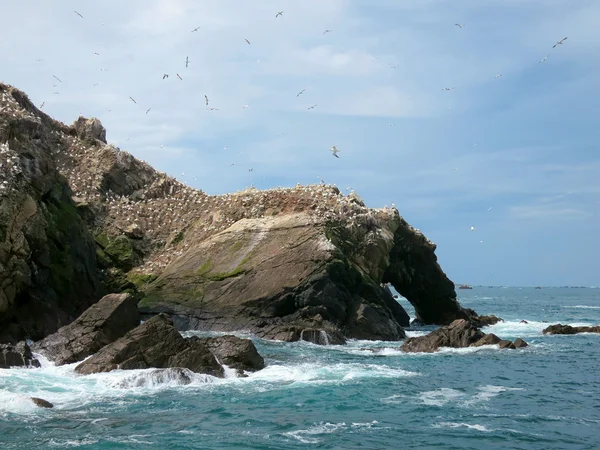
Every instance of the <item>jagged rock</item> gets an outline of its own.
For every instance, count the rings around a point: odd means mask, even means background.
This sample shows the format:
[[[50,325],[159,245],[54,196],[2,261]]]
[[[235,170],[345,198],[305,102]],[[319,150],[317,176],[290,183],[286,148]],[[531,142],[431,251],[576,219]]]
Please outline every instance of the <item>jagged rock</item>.
[[[587,332],[588,333],[600,333],[600,326],[581,326],[575,327],[568,325],[556,324],[548,327],[543,330],[543,334],[574,334]]]
[[[476,342],[470,345],[474,347],[479,347],[485,345],[494,345],[498,344],[501,340],[499,337],[492,333],[489,333],[484,336]]]
[[[435,352],[441,347],[445,347],[460,348],[467,347],[481,340],[486,335],[467,320],[457,319],[447,326],[443,326],[427,335],[407,339],[400,348],[403,352]]]
[[[0,344],[0,368],[4,369],[12,367],[40,367],[39,361],[33,357],[30,347],[26,342],[23,341],[15,345],[7,344]]]
[[[482,316],[477,316],[472,319],[473,323],[478,327],[481,327],[493,325],[499,322],[504,322],[504,320],[494,315],[484,315]]]
[[[36,406],[44,408],[53,408],[54,406],[53,404],[43,399],[35,397],[30,397],[30,398]]]
[[[265,366],[263,357],[258,352],[250,339],[242,339],[232,335],[226,335],[202,340],[221,364],[224,364],[231,368],[235,369],[240,373],[247,371],[253,372],[264,368]]]
[[[516,349],[520,348],[524,348],[528,346],[528,345],[523,339],[519,338],[517,338],[514,342],[514,346]]]
[[[104,347],[97,353],[77,366],[74,371],[83,374],[88,374],[100,372],[106,372],[116,369],[168,368],[175,367],[185,368],[194,372],[207,374],[219,377],[224,377],[223,369],[211,351],[206,341],[197,337],[185,339],[175,329],[171,318],[163,313],[153,317],[111,344]],[[256,369],[256,356],[252,352],[253,345],[250,341],[241,343],[235,349],[227,345],[232,341],[228,339],[221,342],[217,341],[211,344],[221,353],[223,358],[243,366],[254,364]]]
[[[85,118],[81,116],[74,122],[73,126],[76,131],[78,137],[83,140],[98,140],[106,144],[106,130],[103,126],[99,119],[95,118]]]
[[[80,361],[121,337],[140,324],[140,317],[137,307],[137,299],[129,294],[109,294],[86,310],[83,314],[72,323],[61,328],[55,333],[38,342],[33,345],[34,351],[42,354],[58,365],[66,364]]]
[[[40,112],[22,92],[0,83],[0,153],[4,164],[0,174],[0,342],[16,342],[28,337],[34,340],[42,338],[71,320],[96,299],[101,291],[97,272],[94,243],[71,198],[71,191],[66,179],[56,170],[55,156],[61,145],[54,131],[68,134],[69,129]]]
[[[514,349],[516,348],[514,343],[509,340],[500,340],[498,343],[500,349]]]
[[[20,91],[0,83],[0,142],[9,142],[9,152],[16,152],[19,162],[15,167],[28,176],[11,176],[8,187],[10,202],[0,206],[0,323],[5,326],[4,339],[41,338],[68,323],[104,293],[137,288],[129,276],[159,277],[154,282],[136,286],[147,294],[141,305],[147,317],[168,310],[179,327],[228,331],[244,327],[263,337],[297,340],[305,329],[324,329],[328,334],[364,339],[401,339],[409,319],[405,311],[380,285],[388,282],[415,307],[417,317],[425,324],[444,324],[474,315],[457,303],[454,285],[437,264],[436,246],[402,219],[395,208],[368,209],[355,193],[344,197],[336,186],[318,185],[260,191],[252,189],[214,197],[184,185],[116,147],[104,144],[101,123],[81,117],[71,128],[56,122],[37,109]],[[318,327],[311,318],[320,312],[324,325]],[[176,273],[179,269],[187,275],[184,280]],[[90,229],[97,240],[91,241]]]

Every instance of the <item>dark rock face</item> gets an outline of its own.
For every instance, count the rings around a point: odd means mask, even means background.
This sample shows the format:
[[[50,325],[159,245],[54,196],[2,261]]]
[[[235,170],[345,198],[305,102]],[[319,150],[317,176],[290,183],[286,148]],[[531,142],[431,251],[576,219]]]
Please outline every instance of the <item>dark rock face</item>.
[[[585,326],[573,327],[569,325],[556,324],[550,326],[543,330],[543,334],[566,334],[589,333],[600,333],[600,326]]]
[[[95,353],[103,347],[115,341],[140,324],[140,317],[137,307],[137,299],[130,294],[109,294],[86,310],[83,314],[72,323],[61,328],[55,333],[34,344],[33,349],[59,365],[80,361]]]
[[[59,140],[50,130],[60,130],[68,135],[69,129],[40,112],[22,92],[0,83],[0,148],[3,160],[11,159],[7,169],[0,170],[0,273],[0,342],[16,342],[28,337],[34,340],[42,338],[67,323],[98,298],[100,286],[97,272],[94,242],[83,221],[79,216],[66,180],[56,169],[56,153],[59,148]],[[30,111],[39,113],[34,116]]]
[[[435,352],[441,347],[448,347],[457,348],[468,347],[483,338],[486,335],[468,321],[463,319],[454,320],[449,326],[443,326],[429,334],[425,336],[410,338],[405,341],[400,348],[405,352]]]
[[[504,320],[494,315],[485,315],[483,316],[476,316],[471,319],[472,321],[477,327],[481,327],[493,325],[499,322],[504,322]]]
[[[4,369],[12,367],[40,367],[38,360],[33,357],[30,348],[26,342],[21,342],[15,345],[7,344],[0,344],[0,368]]]
[[[472,315],[458,303],[454,284],[447,277],[439,265],[435,253],[436,245],[419,233],[415,233],[413,229],[401,218],[402,223],[395,232],[394,245],[390,253],[390,264],[383,276],[382,281],[391,283],[398,292],[414,306],[417,319],[423,324],[449,324],[457,319],[469,319]]]
[[[223,369],[211,351],[209,345],[213,346],[222,358],[238,365],[238,368],[247,367],[253,367],[255,371],[260,363],[257,357],[256,349],[250,341],[243,343],[231,338],[209,341],[194,337],[185,340],[174,327],[171,318],[163,313],[153,317],[111,344],[104,347],[97,353],[77,366],[75,370],[79,373],[86,374],[109,371],[117,369],[171,368],[176,367],[189,369],[194,372],[220,377],[224,376]]]
[[[235,369],[240,373],[247,371],[253,372],[265,368],[264,358],[260,355],[251,341],[247,339],[243,339],[230,335],[213,338],[209,338],[202,340],[219,362],[231,368]]]
[[[36,406],[43,408],[53,408],[54,406],[53,404],[43,399],[35,397],[31,397],[31,399]]]
[[[462,319],[458,319],[447,326],[443,326],[428,335],[407,339],[400,348],[404,352],[427,352],[429,353],[437,351],[442,347],[462,348],[467,347],[479,347],[485,345],[499,345],[500,348],[506,348],[513,349],[526,347],[527,343],[519,338],[514,343],[510,341],[501,339],[493,333],[485,334],[474,325],[472,321]]]

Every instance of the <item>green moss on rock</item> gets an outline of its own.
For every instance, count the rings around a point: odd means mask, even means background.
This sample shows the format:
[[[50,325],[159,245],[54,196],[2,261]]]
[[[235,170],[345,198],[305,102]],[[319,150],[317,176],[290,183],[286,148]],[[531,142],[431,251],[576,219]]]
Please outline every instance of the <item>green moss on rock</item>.
[[[112,240],[109,241],[108,245],[104,247],[104,252],[111,257],[111,258],[120,269],[129,270],[133,267],[133,247],[129,239],[125,235],[121,235]]]

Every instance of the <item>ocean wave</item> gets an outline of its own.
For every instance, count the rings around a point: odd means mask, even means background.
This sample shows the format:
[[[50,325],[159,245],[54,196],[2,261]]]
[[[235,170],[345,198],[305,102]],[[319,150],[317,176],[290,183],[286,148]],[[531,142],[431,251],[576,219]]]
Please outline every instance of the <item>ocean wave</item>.
[[[562,308],[566,308],[583,309],[600,309],[600,306],[584,305],[563,305]]]
[[[340,432],[353,432],[365,430],[380,429],[384,429],[388,427],[381,427],[377,426],[379,422],[375,420],[371,422],[359,422],[353,423],[349,426],[344,422],[339,423],[321,422],[313,426],[306,429],[301,429],[283,433],[281,435],[293,438],[302,443],[309,444],[317,444],[322,441],[316,436],[320,436]]]
[[[484,432],[491,432],[495,430],[489,429],[483,425],[477,424],[473,424],[453,422],[440,422],[431,426],[437,428],[459,428],[464,427],[473,430]]]

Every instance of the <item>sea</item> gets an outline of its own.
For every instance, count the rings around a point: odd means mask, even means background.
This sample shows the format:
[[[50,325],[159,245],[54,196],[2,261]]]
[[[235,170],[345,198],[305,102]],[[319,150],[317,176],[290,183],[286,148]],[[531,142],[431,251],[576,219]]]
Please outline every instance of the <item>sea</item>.
[[[260,340],[241,331],[237,335],[252,338],[267,364],[265,369],[240,379],[229,369],[225,379],[193,374],[191,384],[185,384],[176,376],[158,379],[148,370],[122,371],[86,376],[75,375],[73,365],[56,367],[44,359],[42,369],[0,369],[0,449],[356,449],[600,449],[600,334],[542,335],[542,330],[550,324],[600,325],[600,288],[518,288],[476,287],[458,291],[460,303],[482,314],[496,314],[506,321],[483,329],[506,339],[524,338],[530,346],[520,350],[499,350],[496,346],[462,349],[445,349],[435,354],[404,354],[398,349],[402,342],[352,341],[343,346],[319,346],[304,342],[289,343]],[[54,409],[37,408],[29,399],[33,395],[54,403]],[[408,329],[408,336],[422,336],[436,327]],[[414,317],[414,311],[404,299],[399,300]],[[208,335],[212,333],[187,332],[183,335]]]

